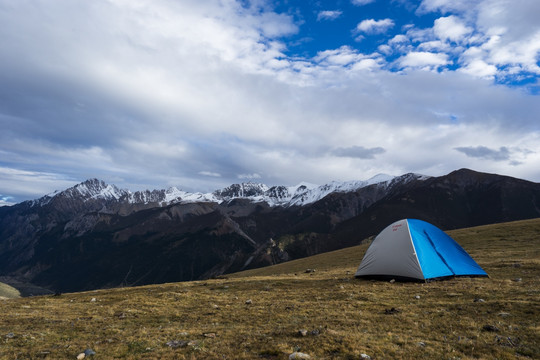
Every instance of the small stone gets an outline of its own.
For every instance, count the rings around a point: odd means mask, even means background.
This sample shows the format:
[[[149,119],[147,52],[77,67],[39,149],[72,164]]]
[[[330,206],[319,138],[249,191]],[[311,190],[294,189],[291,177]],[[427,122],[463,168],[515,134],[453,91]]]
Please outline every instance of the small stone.
[[[11,339],[15,337],[15,334],[12,332],[8,333],[5,337],[8,339]]]
[[[478,302],[482,303],[486,301],[485,300],[481,298],[476,298],[475,297],[474,302]]]
[[[118,312],[114,314],[114,316],[120,319],[123,319],[127,317],[126,313],[124,312]]]
[[[417,300],[421,298],[418,294],[417,296],[416,294],[415,299],[417,299]]]
[[[320,331],[319,329],[315,329],[311,331],[310,334],[314,336],[316,336],[320,335]]]
[[[371,357],[368,355],[363,353],[360,355],[361,359],[370,360],[371,360]]]
[[[519,341],[519,338],[517,338],[507,337],[507,340],[510,345],[514,347],[518,345]]]
[[[306,329],[301,329],[298,331],[298,335],[300,336],[304,336],[303,337],[307,336],[308,332]]]
[[[166,345],[167,345],[172,348],[185,347],[189,344],[189,342],[184,340],[174,340],[166,343]]]
[[[219,309],[219,306],[215,304],[214,304],[211,306],[215,309]]]
[[[187,336],[190,334],[187,332],[180,332],[179,335],[182,336]]]
[[[513,279],[512,280],[512,281],[517,282],[521,282],[522,280],[522,278],[515,278]]]
[[[423,342],[418,342],[417,345],[421,347],[425,347],[427,345]]]
[[[209,338],[214,338],[216,337],[216,333],[204,333],[203,336]]]
[[[81,353],[77,355],[77,360],[81,360],[85,358],[86,357],[85,353]]]
[[[511,316],[511,314],[506,312],[501,312],[497,314],[498,316],[505,317]]]
[[[92,297],[90,301],[92,302],[96,302],[97,301],[95,297],[93,299]]]
[[[298,359],[311,359],[311,356],[307,354],[300,352],[293,352],[293,353],[289,355],[289,360]]]
[[[92,356],[96,354],[96,352],[89,348],[90,349],[86,349],[84,352],[85,356]]]
[[[250,299],[249,299],[245,301],[245,304],[249,304],[247,305],[252,304],[252,300]]]
[[[487,324],[489,325],[484,325],[482,329],[485,331],[492,332],[499,332],[499,328],[498,328],[495,326],[491,325]]]
[[[394,279],[392,279],[388,282],[392,283],[392,284],[396,282],[396,280]]]

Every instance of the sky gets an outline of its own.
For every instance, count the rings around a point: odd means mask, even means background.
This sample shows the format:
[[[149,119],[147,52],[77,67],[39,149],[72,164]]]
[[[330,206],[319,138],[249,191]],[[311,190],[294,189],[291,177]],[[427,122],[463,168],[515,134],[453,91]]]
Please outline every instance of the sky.
[[[0,206],[40,197],[94,177],[130,190],[176,187],[188,191],[212,191],[234,183],[251,181],[274,185],[294,185],[303,181],[321,185],[330,181],[364,180],[381,173],[397,175],[412,172],[438,177],[460,168],[507,175],[540,183],[540,0],[344,0],[326,1],[302,0],[102,0],[82,1],[60,0],[0,0]]]

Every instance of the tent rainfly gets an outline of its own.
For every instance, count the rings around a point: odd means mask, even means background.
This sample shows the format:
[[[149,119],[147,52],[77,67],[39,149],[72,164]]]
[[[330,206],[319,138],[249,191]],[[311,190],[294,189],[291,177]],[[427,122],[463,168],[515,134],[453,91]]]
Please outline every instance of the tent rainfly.
[[[394,278],[400,280],[429,280],[459,276],[488,276],[486,272],[478,265],[462,247],[449,236],[437,227],[424,221],[413,219],[404,219],[393,223],[384,229],[374,240],[366,252],[362,261],[355,275],[355,277],[388,279]]]

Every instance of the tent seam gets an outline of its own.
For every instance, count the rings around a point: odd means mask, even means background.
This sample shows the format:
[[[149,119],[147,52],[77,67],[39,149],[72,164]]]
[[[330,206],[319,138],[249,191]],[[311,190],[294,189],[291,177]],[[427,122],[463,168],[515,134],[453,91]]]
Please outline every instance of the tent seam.
[[[428,280],[425,278],[424,271],[422,267],[422,265],[419,260],[415,245],[413,239],[412,235],[410,231],[410,228],[408,219],[406,219],[407,230],[409,235],[409,239],[412,245],[416,259],[422,275],[424,281]]]
[[[435,245],[433,241],[425,229],[423,229],[423,232],[427,238],[430,244],[443,263],[448,269],[453,274],[451,275],[456,276],[456,274],[452,267],[447,263],[445,259],[442,255],[438,250]]]

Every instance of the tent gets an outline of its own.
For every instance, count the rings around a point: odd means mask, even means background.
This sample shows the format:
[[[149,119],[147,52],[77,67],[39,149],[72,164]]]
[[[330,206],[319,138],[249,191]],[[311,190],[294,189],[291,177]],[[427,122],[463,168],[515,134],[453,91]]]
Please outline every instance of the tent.
[[[488,276],[486,272],[478,265],[462,247],[449,236],[437,227],[424,221],[413,219],[404,219],[393,223],[384,229],[374,240],[366,252],[362,261],[355,275],[356,277],[407,280],[426,280],[458,276]]]

